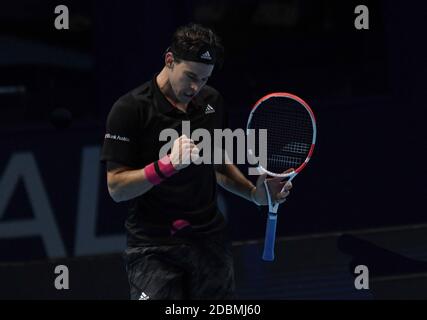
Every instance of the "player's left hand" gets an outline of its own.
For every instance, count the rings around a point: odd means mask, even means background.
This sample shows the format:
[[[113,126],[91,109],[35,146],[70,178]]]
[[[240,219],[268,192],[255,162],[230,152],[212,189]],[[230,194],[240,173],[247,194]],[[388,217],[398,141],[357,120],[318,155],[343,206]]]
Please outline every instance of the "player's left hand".
[[[291,188],[293,187],[292,182],[285,181],[279,177],[267,178],[268,174],[264,174],[259,176],[256,183],[256,187],[252,192],[252,197],[258,205],[268,205],[268,198],[266,193],[264,181],[266,180],[270,193],[272,197],[273,204],[279,203],[280,204],[286,201],[286,198],[289,196]],[[289,173],[295,170],[294,169],[289,169],[283,173]]]

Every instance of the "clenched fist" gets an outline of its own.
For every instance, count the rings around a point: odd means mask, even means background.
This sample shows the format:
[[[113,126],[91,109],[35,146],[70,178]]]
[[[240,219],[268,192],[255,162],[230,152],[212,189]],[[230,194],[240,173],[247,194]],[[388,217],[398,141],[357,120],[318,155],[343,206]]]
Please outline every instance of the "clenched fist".
[[[200,151],[194,143],[194,141],[190,139],[185,135],[183,135],[174,141],[174,142],[170,156],[170,159],[172,164],[176,170],[180,170],[190,165],[194,161],[196,161],[199,157],[199,151]]]

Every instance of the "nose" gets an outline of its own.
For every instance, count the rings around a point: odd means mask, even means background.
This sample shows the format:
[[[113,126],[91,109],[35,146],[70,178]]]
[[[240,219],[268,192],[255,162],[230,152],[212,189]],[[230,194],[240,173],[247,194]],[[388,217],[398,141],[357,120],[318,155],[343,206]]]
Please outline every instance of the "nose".
[[[190,88],[191,86],[191,88],[194,92],[198,92],[199,87],[198,84],[197,84],[193,82],[193,84],[192,82]]]

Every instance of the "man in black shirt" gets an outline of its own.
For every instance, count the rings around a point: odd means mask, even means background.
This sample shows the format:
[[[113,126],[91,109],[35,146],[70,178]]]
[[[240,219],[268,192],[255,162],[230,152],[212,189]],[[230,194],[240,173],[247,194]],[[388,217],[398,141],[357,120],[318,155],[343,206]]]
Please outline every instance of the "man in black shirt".
[[[132,299],[229,299],[234,297],[234,278],[230,242],[226,235],[226,222],[216,203],[216,183],[227,190],[259,205],[267,205],[267,200],[264,185],[265,175],[260,176],[255,186],[232,164],[193,163],[199,158],[201,149],[190,138],[196,129],[205,129],[213,136],[215,129],[225,129],[227,124],[226,113],[223,109],[223,100],[219,92],[206,84],[215,66],[222,58],[223,49],[218,38],[211,30],[198,25],[191,24],[177,29],[165,56],[165,66],[154,78],[120,98],[109,113],[101,160],[107,163],[107,177],[109,193],[115,202],[129,201],[129,214],[125,223],[127,232],[128,246],[124,254],[130,286]],[[268,183],[276,202],[283,202],[289,193],[290,184],[281,192],[284,183],[277,179],[269,179]],[[165,143],[161,137],[168,128],[181,134],[174,139],[170,154],[161,155],[161,149]]]

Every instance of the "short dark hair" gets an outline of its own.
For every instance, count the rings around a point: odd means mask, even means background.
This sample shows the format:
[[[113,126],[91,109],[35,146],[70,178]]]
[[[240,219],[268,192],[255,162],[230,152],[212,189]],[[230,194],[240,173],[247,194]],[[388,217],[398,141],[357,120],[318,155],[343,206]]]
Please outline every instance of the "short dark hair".
[[[216,63],[220,66],[222,65],[224,57],[224,49],[220,38],[212,30],[199,24],[191,23],[187,25],[179,27],[175,32],[172,37],[171,45],[169,49],[175,54],[175,59],[178,64],[180,61],[180,53],[186,53],[192,55],[197,55],[198,52],[204,48],[210,48],[214,50]]]

